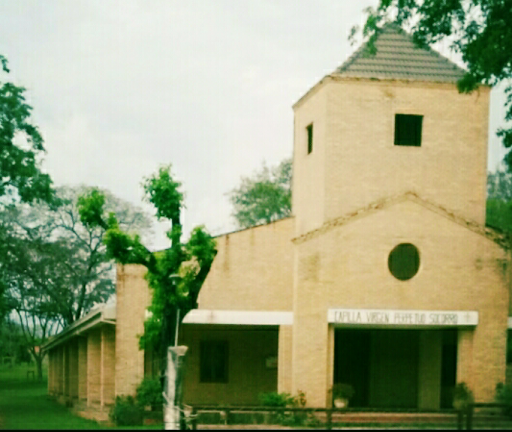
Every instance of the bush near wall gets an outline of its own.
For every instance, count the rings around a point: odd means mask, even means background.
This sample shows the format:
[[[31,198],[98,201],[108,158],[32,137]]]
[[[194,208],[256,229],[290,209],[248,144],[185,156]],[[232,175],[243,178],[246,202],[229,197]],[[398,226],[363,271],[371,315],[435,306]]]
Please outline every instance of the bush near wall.
[[[132,396],[117,396],[115,402],[110,411],[109,416],[112,422],[113,422],[118,426],[142,426],[143,424],[144,413],[142,408],[136,402]]]

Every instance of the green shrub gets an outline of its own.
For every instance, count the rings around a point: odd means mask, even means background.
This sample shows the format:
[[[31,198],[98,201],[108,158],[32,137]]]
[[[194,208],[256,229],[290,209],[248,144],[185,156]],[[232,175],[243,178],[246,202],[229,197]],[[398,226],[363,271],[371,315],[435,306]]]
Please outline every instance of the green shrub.
[[[292,396],[288,393],[279,393],[275,392],[261,393],[259,396],[260,403],[264,406],[275,407],[290,408],[305,407],[306,403],[306,394],[299,390],[297,396]],[[319,422],[312,413],[300,412],[285,412],[278,414],[277,419],[278,423],[284,426],[316,426]]]
[[[507,406],[502,408],[503,414],[511,418],[512,418],[512,386],[508,385],[504,385],[503,383],[499,383],[496,387],[496,401],[500,403],[506,404]]]
[[[474,402],[473,392],[467,387],[466,383],[462,382],[456,385],[454,391],[453,403],[453,407],[458,410],[465,410],[469,404]]]
[[[258,397],[260,402],[263,406],[276,407],[282,407],[293,406],[294,398],[288,393],[266,392],[268,393],[260,393]]]
[[[157,379],[145,378],[138,387],[136,391],[136,400],[139,405],[143,407],[150,406],[152,410],[161,410],[164,402],[162,394],[161,382]]]
[[[118,426],[141,426],[143,423],[143,409],[137,404],[132,396],[117,396],[115,402],[110,411],[109,416],[112,422],[113,422]]]

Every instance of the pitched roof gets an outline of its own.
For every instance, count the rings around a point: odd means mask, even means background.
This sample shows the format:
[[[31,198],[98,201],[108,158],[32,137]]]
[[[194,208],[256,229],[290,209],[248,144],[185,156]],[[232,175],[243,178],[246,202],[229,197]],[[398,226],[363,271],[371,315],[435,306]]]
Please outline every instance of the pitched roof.
[[[414,192],[410,191],[402,193],[373,202],[364,207],[343,216],[326,221],[322,226],[292,239],[292,243],[301,244],[328,232],[337,227],[342,226],[359,218],[364,217],[391,206],[406,201],[412,201],[424,207],[433,212],[445,217],[462,226],[493,241],[502,247],[507,248],[507,241],[506,236],[492,228],[481,225],[471,220],[466,219],[439,205],[422,198]]]
[[[64,329],[58,334],[50,338],[42,347],[43,350],[48,350],[63,343],[72,337],[77,336],[99,324],[114,324],[116,317],[116,306],[114,305],[101,304],[92,310],[87,314]]]
[[[403,79],[412,80],[455,83],[465,74],[464,70],[435,51],[427,47],[418,47],[414,42],[412,37],[395,24],[387,24],[378,32],[375,42],[376,54],[372,55],[367,51],[368,43],[364,44],[333,73],[346,77],[392,79]]]

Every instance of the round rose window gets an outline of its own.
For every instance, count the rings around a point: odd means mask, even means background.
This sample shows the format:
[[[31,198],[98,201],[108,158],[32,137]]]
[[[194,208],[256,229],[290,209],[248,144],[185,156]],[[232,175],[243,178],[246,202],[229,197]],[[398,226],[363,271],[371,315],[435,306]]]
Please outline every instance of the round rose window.
[[[404,243],[396,246],[389,255],[388,260],[388,266],[392,275],[398,279],[404,281],[412,278],[418,272],[420,260],[419,259],[419,251],[415,246],[409,243]]]

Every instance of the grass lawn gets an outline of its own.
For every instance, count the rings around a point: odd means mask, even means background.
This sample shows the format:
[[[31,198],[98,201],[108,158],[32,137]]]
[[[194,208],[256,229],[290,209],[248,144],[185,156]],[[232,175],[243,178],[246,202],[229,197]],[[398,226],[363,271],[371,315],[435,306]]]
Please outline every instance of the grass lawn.
[[[35,366],[18,365],[11,368],[7,366],[0,366],[0,429],[162,429],[162,426],[153,426],[122,428],[109,428],[94,421],[81,418],[70,413],[67,408],[50,399],[47,395],[46,375],[42,383],[31,379],[27,381],[27,370],[35,370]]]

